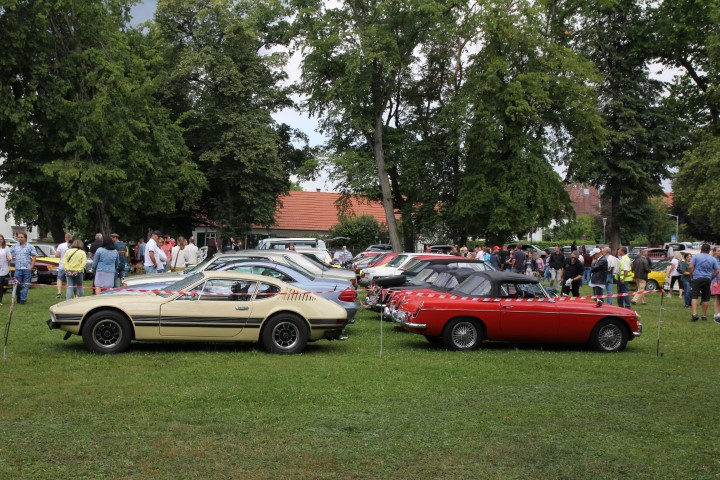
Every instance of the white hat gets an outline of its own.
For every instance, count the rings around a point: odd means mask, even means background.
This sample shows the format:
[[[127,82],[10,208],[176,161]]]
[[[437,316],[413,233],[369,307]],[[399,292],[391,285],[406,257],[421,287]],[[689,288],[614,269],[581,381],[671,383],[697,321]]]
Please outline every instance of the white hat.
[[[591,256],[593,256],[599,253],[601,253],[601,250],[598,248],[593,248],[590,253]]]

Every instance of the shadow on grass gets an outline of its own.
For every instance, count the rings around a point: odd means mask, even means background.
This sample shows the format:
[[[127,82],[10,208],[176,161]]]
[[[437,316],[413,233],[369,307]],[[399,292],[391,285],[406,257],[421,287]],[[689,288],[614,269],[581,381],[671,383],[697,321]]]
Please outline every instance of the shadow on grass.
[[[206,352],[229,353],[245,353],[254,352],[267,353],[259,343],[247,342],[227,342],[179,341],[155,342],[147,341],[139,342],[133,341],[128,351],[119,355],[138,353],[144,354],[153,353],[197,353]],[[79,337],[75,336],[67,341],[61,341],[53,344],[51,348],[58,354],[75,353],[82,353],[93,354],[88,351]],[[335,349],[329,349],[323,344],[328,342],[317,342],[309,343],[301,353],[304,355],[311,354],[321,355],[327,353],[335,353]]]

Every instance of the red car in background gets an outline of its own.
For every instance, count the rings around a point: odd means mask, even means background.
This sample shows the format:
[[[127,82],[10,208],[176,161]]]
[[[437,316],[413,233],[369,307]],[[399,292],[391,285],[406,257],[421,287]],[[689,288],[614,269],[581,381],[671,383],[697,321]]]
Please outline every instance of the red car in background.
[[[565,298],[551,298],[536,278],[518,274],[494,271],[483,271],[472,274],[456,288],[446,293],[406,293],[394,314],[395,319],[409,332],[424,335],[427,340],[454,350],[470,350],[478,348],[483,341],[579,344],[588,344],[594,349],[601,352],[615,352],[625,350],[627,342],[641,335],[642,327],[637,311],[606,305],[597,306],[595,302]]]

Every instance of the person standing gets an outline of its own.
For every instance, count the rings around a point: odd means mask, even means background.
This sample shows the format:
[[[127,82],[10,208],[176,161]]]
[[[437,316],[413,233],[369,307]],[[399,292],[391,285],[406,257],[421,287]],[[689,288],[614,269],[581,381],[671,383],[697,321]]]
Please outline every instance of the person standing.
[[[618,294],[625,294],[618,297],[618,306],[630,309],[631,307],[631,302],[628,295],[629,291],[629,287],[628,283],[630,280],[630,276],[632,269],[632,263],[630,258],[627,253],[627,249],[624,247],[620,247],[617,252],[617,254],[620,259],[620,264],[618,276]]]
[[[644,291],[647,284],[648,275],[650,271],[650,265],[647,256],[647,249],[642,249],[633,262],[633,274],[637,290],[631,301],[632,304],[637,304],[639,300],[640,304],[647,304],[647,303]]]
[[[523,273],[529,276],[535,276],[538,269],[537,262],[533,256],[533,252],[529,251],[526,256],[525,263],[522,273]]]
[[[680,252],[676,252],[666,270],[666,274],[665,283],[669,285],[666,296],[668,298],[672,298],[672,294],[673,288],[677,281],[679,289],[681,285],[681,275],[678,269],[679,264],[682,257],[681,256]]]
[[[720,325],[720,278],[716,275],[713,280],[711,287],[711,293],[714,297],[714,321]],[[713,255],[718,261],[718,266],[720,266],[720,247],[713,247]]]
[[[103,244],[103,234],[98,232],[95,236],[95,240],[91,243],[90,248],[91,259],[93,257],[98,248],[100,248]]]
[[[113,288],[115,285],[115,281],[118,269],[119,259],[119,255],[111,238],[105,239],[102,246],[97,249],[93,258],[93,263],[95,294],[99,295],[103,289]]]
[[[590,251],[590,256],[592,257],[591,268],[591,275],[589,285],[592,287],[594,296],[603,296],[606,287],[608,272],[608,264],[607,259],[603,255],[603,251],[596,247]],[[603,303],[603,298],[596,298],[596,306],[601,307]]]
[[[135,258],[134,273],[142,273],[145,260],[145,248],[146,244],[143,238],[140,238],[138,242],[135,247]]]
[[[525,253],[522,249],[522,245],[518,244],[515,249],[514,253],[512,255],[512,261],[513,271],[516,273],[524,273],[525,269],[526,258],[527,258]]]
[[[122,286],[123,281],[125,276],[126,266],[128,262],[127,252],[127,248],[126,244],[122,241],[117,233],[111,233],[110,237],[113,242],[118,253],[119,259],[118,267],[117,272],[117,282],[115,286]]]
[[[62,294],[62,289],[63,281],[67,282],[64,266],[64,256],[67,251],[71,246],[72,242],[72,235],[69,233],[65,233],[64,237],[65,241],[57,246],[55,253],[55,256],[59,258],[58,270],[57,283],[57,289],[56,298],[61,298]]]
[[[187,251],[186,256],[187,260],[187,264],[192,266],[196,265],[199,261],[198,254],[198,248],[195,243],[195,239],[192,235],[189,240],[185,250]]]
[[[83,283],[84,273],[87,261],[87,255],[84,249],[84,245],[82,240],[77,239],[73,241],[71,248],[67,250],[63,258],[67,281],[66,300],[70,300],[74,297],[84,297]]]
[[[702,316],[702,320],[707,320],[707,312],[711,295],[711,282],[717,276],[720,271],[720,265],[716,257],[710,255],[710,244],[704,243],[701,247],[701,253],[692,258],[689,266],[692,279],[691,282],[691,304],[692,312],[691,321],[694,322],[698,321],[698,298],[701,299],[703,312]]]
[[[565,258],[559,246],[555,246],[554,251],[550,256],[548,262],[550,269],[550,286],[559,286],[562,279],[562,271],[564,266]]]
[[[579,259],[579,253],[576,249],[565,262],[562,277],[563,282],[562,289],[562,295],[567,296],[572,291],[573,297],[579,297],[579,290],[584,270],[584,265]]]
[[[4,236],[0,235],[0,306],[2,306],[2,302],[4,294],[5,286],[8,277],[10,272],[9,267],[9,263],[11,260],[11,256]]]
[[[347,246],[343,245],[340,253],[339,258],[340,263],[343,268],[347,268],[349,265],[350,261],[352,258],[352,254],[347,248]]]
[[[678,270],[681,275],[680,280],[683,291],[685,308],[691,308],[691,278],[689,266],[689,262],[690,262],[693,256],[689,253],[685,253],[683,257],[678,266]]]
[[[620,269],[620,260],[612,254],[610,247],[605,246],[602,250],[608,265],[608,269],[605,290],[606,295],[613,295],[613,284],[619,273]],[[608,305],[613,305],[612,297],[608,297],[607,300]]]
[[[580,248],[582,257],[578,258],[583,262],[584,266],[583,284],[588,285],[590,284],[591,270],[593,261],[593,257],[588,251],[584,245]]]
[[[157,242],[161,235],[160,231],[156,230],[151,233],[150,238],[145,244],[144,255],[144,263],[143,265],[145,272],[152,274],[161,273],[160,264],[160,255],[162,254],[162,250],[158,246]]]
[[[167,272],[168,268],[168,257],[166,254],[164,249],[165,245],[165,239],[161,237],[157,240],[157,245],[159,249],[157,260],[158,262],[158,273],[162,273]]]
[[[158,244],[164,253],[166,258],[164,271],[168,272],[172,261],[172,248],[174,245],[174,243],[169,235],[165,235],[162,242],[158,242]]]
[[[174,247],[173,245],[171,254],[173,259],[170,271],[175,272],[180,272],[184,271],[188,262],[188,252],[186,240],[183,236],[178,236],[177,243]]]
[[[504,244],[503,244],[499,254],[500,256],[500,262],[501,270],[506,270],[507,263],[510,253],[508,250],[508,246]]]
[[[36,257],[36,251],[34,247],[27,242],[27,234],[24,232],[17,232],[17,239],[19,241],[10,248],[10,253],[15,262],[15,278],[18,283],[18,296],[20,304],[26,304],[29,289],[32,278],[32,271],[34,268]]]

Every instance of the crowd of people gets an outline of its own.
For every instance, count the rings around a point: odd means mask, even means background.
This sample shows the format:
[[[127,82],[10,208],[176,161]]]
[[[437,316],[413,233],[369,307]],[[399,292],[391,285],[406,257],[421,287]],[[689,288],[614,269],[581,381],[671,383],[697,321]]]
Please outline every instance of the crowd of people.
[[[629,295],[617,296],[618,306],[628,308],[635,304],[646,304],[645,290],[652,265],[645,248],[632,260],[625,247],[620,247],[613,252],[611,248],[597,246],[588,250],[585,246],[577,247],[574,242],[567,258],[559,245],[536,254],[523,248],[522,244],[495,246],[478,246],[471,250],[466,247],[453,246],[449,254],[481,259],[498,269],[537,277],[551,287],[560,289],[561,295],[578,297],[581,285],[591,286],[598,307],[605,302],[612,304],[613,285],[617,285],[617,294],[629,293],[629,283],[635,282],[636,291],[631,299]],[[109,239],[98,233],[87,251],[84,242],[67,232],[64,241],[57,246],[55,255],[59,258],[57,285],[57,299],[62,297],[63,282],[66,284],[65,299],[83,295],[83,282],[88,259],[92,260],[94,294],[121,285],[126,272],[155,274],[171,271],[182,272],[187,265],[197,264],[201,257],[193,236],[186,239],[181,235],[175,239],[154,229],[146,242],[142,237],[130,251],[117,233],[111,233]],[[709,244],[703,244],[698,255],[674,251],[666,272],[665,295],[671,297],[676,283],[685,307],[692,309],[691,321],[706,320],[710,299],[714,297],[714,321],[720,322],[720,247],[711,248]],[[10,272],[10,263],[14,261],[14,275],[18,283],[18,304],[26,303],[37,251],[28,243],[26,232],[17,232],[15,242],[10,248],[0,234],[0,281],[3,286]],[[343,264],[349,261],[352,255],[344,245],[336,257]],[[242,242],[233,240],[223,248],[223,252],[242,249]],[[209,241],[207,255],[212,257],[218,250],[214,241]],[[0,287],[0,307],[3,299],[3,289]]]
[[[607,298],[596,298],[596,306],[601,306],[606,300],[609,305],[613,303],[613,289],[617,284],[617,294],[629,294],[630,283],[634,282],[636,292],[632,297],[625,295],[617,297],[618,306],[630,309],[634,305],[647,303],[645,291],[652,264],[646,249],[642,249],[634,259],[630,258],[626,247],[620,247],[614,251],[608,246],[597,246],[588,250],[585,246],[572,245],[570,255],[566,257],[560,245],[537,254],[524,250],[522,244],[517,244],[511,249],[506,245],[489,247],[479,246],[472,250],[454,245],[449,254],[481,259],[498,269],[537,277],[551,287],[559,288],[563,296],[579,297],[582,284],[590,286],[594,295]],[[670,298],[676,283],[685,307],[692,309],[691,321],[706,320],[710,299],[714,296],[714,321],[720,323],[720,247],[711,248],[709,244],[703,244],[699,255],[680,252],[671,252],[672,258],[666,270],[665,295]],[[698,307],[702,307],[702,315],[698,315]]]

